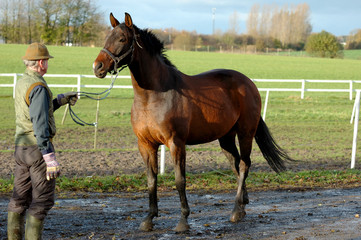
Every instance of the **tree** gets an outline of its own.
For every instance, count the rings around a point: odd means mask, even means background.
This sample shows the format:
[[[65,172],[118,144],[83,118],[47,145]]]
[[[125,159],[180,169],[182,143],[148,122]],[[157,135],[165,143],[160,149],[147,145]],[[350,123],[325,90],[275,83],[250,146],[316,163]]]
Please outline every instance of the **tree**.
[[[192,42],[192,37],[190,33],[185,31],[183,31],[177,35],[174,40],[174,46],[176,49],[187,50],[191,50],[194,45]]]
[[[9,2],[8,0],[4,0],[0,3],[1,17],[1,35],[5,42],[6,43],[7,43],[9,38],[10,38],[10,19]]]
[[[309,18],[310,14],[310,7],[305,3],[290,7],[286,5],[280,8],[276,5],[263,5],[261,13],[259,10],[260,8],[258,4],[253,5],[249,14],[247,22],[247,28],[248,34],[256,38],[260,38],[268,45],[272,43],[268,40],[271,38],[279,40],[284,48],[290,46],[300,45],[300,43],[305,43],[312,29]]]
[[[258,4],[254,4],[251,9],[251,11],[249,14],[247,21],[247,30],[248,34],[254,36],[254,37],[258,35],[259,16],[259,8],[260,8]]]
[[[357,29],[350,33],[350,34],[347,39],[347,45],[346,43],[347,49],[361,49],[361,29]]]
[[[306,46],[306,51],[310,54],[314,56],[323,57],[335,58],[336,57],[342,57],[342,46],[334,35],[328,32],[324,31],[320,32],[322,33],[317,33],[310,35],[307,41]]]
[[[229,21],[229,31],[227,31],[231,34],[237,35],[238,34],[240,30],[239,21],[239,15],[237,11],[234,11],[232,15],[230,16]]]
[[[99,12],[98,8],[94,4],[95,0],[4,0],[0,0],[0,36],[4,39],[5,43],[29,43],[37,41],[49,44],[64,44],[70,42],[77,45],[93,45],[101,40],[102,43],[107,28],[104,22],[103,16]]]
[[[61,9],[60,8],[60,2],[57,1],[59,0],[40,0],[39,5],[38,4],[40,11],[40,16],[44,16],[43,17],[42,21],[43,23],[41,31],[41,38],[44,42],[46,44],[51,44],[55,42],[56,32],[58,21],[59,13]]]

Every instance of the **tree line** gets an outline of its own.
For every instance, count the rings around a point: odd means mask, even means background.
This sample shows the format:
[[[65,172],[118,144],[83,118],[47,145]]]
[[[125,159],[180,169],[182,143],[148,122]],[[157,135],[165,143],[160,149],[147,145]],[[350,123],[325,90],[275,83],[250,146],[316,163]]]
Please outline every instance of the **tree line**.
[[[312,30],[312,27],[310,23],[310,9],[307,3],[289,7],[288,4],[281,8],[276,5],[269,5],[265,4],[261,8],[259,4],[254,4],[249,14],[247,22],[247,30],[248,34],[256,38],[259,46],[261,48],[265,46],[269,47],[296,48],[303,48],[306,41]]]
[[[32,42],[39,41],[49,44],[59,45],[72,44],[81,46],[88,45],[97,45],[104,40],[104,35],[107,28],[104,23],[103,16],[99,11],[93,0],[5,0],[1,0],[0,7],[1,16],[0,23],[1,37],[5,43],[10,43],[27,44]]]
[[[258,52],[270,49],[284,49],[305,50],[308,39],[311,35],[312,29],[310,22],[310,7],[304,3],[296,5],[280,7],[276,5],[264,5],[254,4],[251,9],[246,22],[247,30],[244,34],[239,34],[240,24],[239,15],[236,10],[229,16],[229,29],[225,32],[216,29],[212,35],[199,34],[195,31],[191,32],[172,28],[164,29],[153,29],[154,33],[164,42],[167,48],[183,50],[208,51],[229,51]],[[95,0],[0,0],[0,38],[6,43],[28,44],[37,41],[55,45],[96,46],[102,46],[106,35],[111,29],[107,21],[107,14],[100,12]],[[361,28],[351,33],[347,38],[346,48],[350,49],[361,48]]]

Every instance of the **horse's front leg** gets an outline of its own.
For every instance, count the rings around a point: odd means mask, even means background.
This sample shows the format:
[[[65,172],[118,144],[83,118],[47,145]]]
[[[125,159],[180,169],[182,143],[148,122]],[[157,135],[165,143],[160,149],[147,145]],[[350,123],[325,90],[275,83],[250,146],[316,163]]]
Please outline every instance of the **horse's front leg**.
[[[149,231],[153,230],[154,225],[152,221],[154,217],[158,217],[157,189],[157,178],[158,170],[157,151],[159,146],[152,146],[149,144],[144,144],[138,141],[139,150],[143,158],[144,162],[147,166],[147,179],[149,198],[149,212],[142,222],[140,226],[140,230]]]
[[[181,205],[181,217],[178,225],[173,229],[177,232],[183,232],[189,230],[190,227],[187,220],[190,213],[190,209],[187,201],[186,192],[186,179],[185,172],[186,159],[185,144],[183,143],[178,145],[173,143],[170,147],[171,154],[174,161],[175,173],[175,181],[177,190],[179,194]]]

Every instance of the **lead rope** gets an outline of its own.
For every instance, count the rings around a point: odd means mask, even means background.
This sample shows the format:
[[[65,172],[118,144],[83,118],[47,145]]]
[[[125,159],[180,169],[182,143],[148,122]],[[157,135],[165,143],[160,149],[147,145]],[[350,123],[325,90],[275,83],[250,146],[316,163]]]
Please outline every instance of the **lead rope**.
[[[96,93],[80,91],[78,92],[78,96],[82,96],[85,97],[98,101],[103,100],[108,97],[109,94],[114,85],[114,83],[120,71],[121,71],[127,66],[124,66],[118,70],[115,75],[113,74],[112,73],[111,79],[111,83],[109,88],[102,92]],[[78,117],[73,110],[69,103],[69,113],[73,121],[78,124],[82,126],[88,125],[89,126],[97,126],[97,122],[91,123],[86,122]],[[100,98],[99,96],[103,95],[104,94],[106,95]],[[97,98],[93,96],[98,96]]]

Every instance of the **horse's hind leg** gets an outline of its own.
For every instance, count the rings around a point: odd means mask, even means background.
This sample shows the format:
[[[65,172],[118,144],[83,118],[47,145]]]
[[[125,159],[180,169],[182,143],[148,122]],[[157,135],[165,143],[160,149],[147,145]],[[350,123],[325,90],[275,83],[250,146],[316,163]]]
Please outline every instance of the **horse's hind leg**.
[[[158,169],[157,154],[158,146],[151,146],[147,144],[143,144],[138,141],[138,146],[144,162],[147,166],[147,178],[149,198],[149,212],[147,216],[142,222],[140,226],[140,230],[147,231],[152,231],[154,223],[152,222],[153,218],[158,216],[157,190],[157,179]]]
[[[246,187],[245,181],[247,177],[251,161],[250,160],[250,156],[252,144],[252,137],[249,145],[249,141],[244,138],[238,141],[240,142],[241,156],[240,156],[237,148],[235,142],[236,132],[231,132],[223,137],[219,139],[220,145],[223,152],[231,163],[231,166],[237,177],[238,184],[238,188],[237,193],[235,204],[230,220],[234,222],[240,221],[246,214],[245,209],[245,205],[249,203]]]
[[[230,221],[235,222],[242,220],[246,214],[245,207],[249,202],[248,194],[246,187],[246,181],[251,163],[250,154],[251,154],[253,137],[249,137],[243,136],[238,135],[241,154],[241,160],[239,164],[238,186],[237,193],[235,201],[235,205],[231,215]]]
[[[235,139],[236,133],[234,132],[230,132],[230,133],[226,135],[219,139],[219,141],[222,151],[225,155],[229,161],[231,165],[231,167],[233,171],[237,177],[238,179],[239,171],[240,156],[238,150],[235,143]]]

